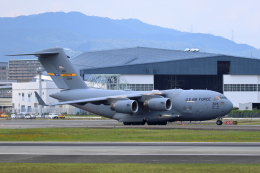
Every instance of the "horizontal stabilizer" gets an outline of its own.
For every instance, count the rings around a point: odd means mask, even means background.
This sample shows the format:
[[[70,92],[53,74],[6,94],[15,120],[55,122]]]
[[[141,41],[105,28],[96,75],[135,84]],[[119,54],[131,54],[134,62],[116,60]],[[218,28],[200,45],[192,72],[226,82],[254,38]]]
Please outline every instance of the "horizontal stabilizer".
[[[23,56],[32,55],[36,56],[47,55],[55,55],[59,53],[60,52],[40,52],[38,53],[24,54],[22,54],[8,55],[5,56]]]

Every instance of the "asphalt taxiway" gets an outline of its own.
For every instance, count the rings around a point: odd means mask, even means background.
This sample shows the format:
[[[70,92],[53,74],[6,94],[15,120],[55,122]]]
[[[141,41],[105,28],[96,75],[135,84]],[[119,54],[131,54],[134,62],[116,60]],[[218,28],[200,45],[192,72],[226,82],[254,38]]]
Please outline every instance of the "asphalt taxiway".
[[[122,142],[110,143],[104,142],[100,143],[92,142],[82,142],[76,143],[68,142],[64,143],[58,142],[2,142],[0,145],[0,162],[5,163],[232,163],[255,164],[260,164],[260,143],[206,143],[202,142],[196,143],[168,143],[170,142],[162,143],[155,143],[151,142],[147,143],[133,142]]]
[[[41,128],[134,128],[157,129],[181,129],[204,130],[229,130],[252,131],[260,131],[260,125],[223,125],[219,126],[215,124],[215,121],[190,122],[178,122],[170,123],[166,125],[135,125],[125,126],[121,123],[115,120],[67,120],[69,119],[63,120],[41,119],[38,120],[15,119],[11,120],[0,120],[0,128],[5,129],[18,129]]]
[[[0,128],[9,129],[18,129],[23,128],[21,129],[36,128],[135,128],[158,129],[181,129],[204,130],[228,130],[251,131],[260,131],[260,125],[223,125],[219,126],[215,124],[215,121],[190,122],[178,122],[170,123],[167,125],[135,125],[125,126],[121,123],[115,120],[61,120],[43,119],[37,120],[16,119],[12,120],[0,120]]]

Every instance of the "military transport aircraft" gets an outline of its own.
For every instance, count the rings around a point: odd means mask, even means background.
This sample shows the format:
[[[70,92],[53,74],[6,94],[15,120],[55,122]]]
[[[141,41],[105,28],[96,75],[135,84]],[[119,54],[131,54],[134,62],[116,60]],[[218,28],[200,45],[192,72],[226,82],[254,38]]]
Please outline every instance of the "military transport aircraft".
[[[50,76],[51,76],[58,88],[62,89],[60,93],[51,94],[50,96],[58,100],[58,103],[46,104],[36,92],[35,93],[40,105],[48,106],[68,104],[87,111],[106,117],[117,120],[125,125],[143,125],[146,123],[149,125],[165,125],[169,122],[180,121],[201,121],[205,120],[218,119],[216,122],[217,125],[222,125],[221,117],[226,115],[233,109],[233,104],[222,94],[214,91],[206,90],[183,90],[179,89],[144,91],[118,90],[111,90],[95,89],[89,88],[80,76],[78,71],[73,66],[64,52],[62,48],[51,48],[30,54],[10,55],[14,56],[32,55],[36,56]]]

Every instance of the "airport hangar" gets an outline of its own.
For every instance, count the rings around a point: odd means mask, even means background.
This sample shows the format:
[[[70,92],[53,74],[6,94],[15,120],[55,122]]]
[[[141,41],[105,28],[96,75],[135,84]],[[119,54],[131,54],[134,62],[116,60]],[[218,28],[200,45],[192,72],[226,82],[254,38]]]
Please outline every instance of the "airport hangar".
[[[204,89],[217,91],[224,94],[229,99],[233,102],[233,105],[238,107],[240,103],[253,103],[253,107],[260,107],[260,60],[255,58],[239,57],[227,55],[198,52],[183,51],[141,47],[134,47],[132,48],[128,48],[108,50],[99,51],[85,52],[71,59],[72,63],[80,70],[80,74],[85,78],[91,74],[118,74],[120,75],[129,82],[128,88],[134,90],[150,90],[154,89],[162,90],[178,88],[185,89]]]

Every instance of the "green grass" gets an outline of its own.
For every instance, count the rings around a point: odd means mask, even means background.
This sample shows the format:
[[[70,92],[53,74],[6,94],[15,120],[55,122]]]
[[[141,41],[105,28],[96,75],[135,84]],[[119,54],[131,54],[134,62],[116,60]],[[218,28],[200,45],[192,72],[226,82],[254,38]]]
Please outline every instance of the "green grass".
[[[198,130],[176,129],[169,129],[165,130],[159,129],[121,129],[117,128],[107,129],[83,128],[46,128],[44,129],[41,128],[37,129],[0,129],[0,141],[49,141],[72,142],[127,142],[260,142],[260,131],[224,131]]]
[[[58,163],[0,163],[1,173],[26,173],[30,172],[39,173],[58,173],[75,172],[80,173],[84,172],[91,173],[98,173],[102,172],[107,173],[123,172],[132,173],[166,173],[171,172],[178,173],[182,172],[189,173],[216,173],[231,172],[238,173],[242,172],[251,173],[260,173],[260,164],[126,164],[84,164]]]

